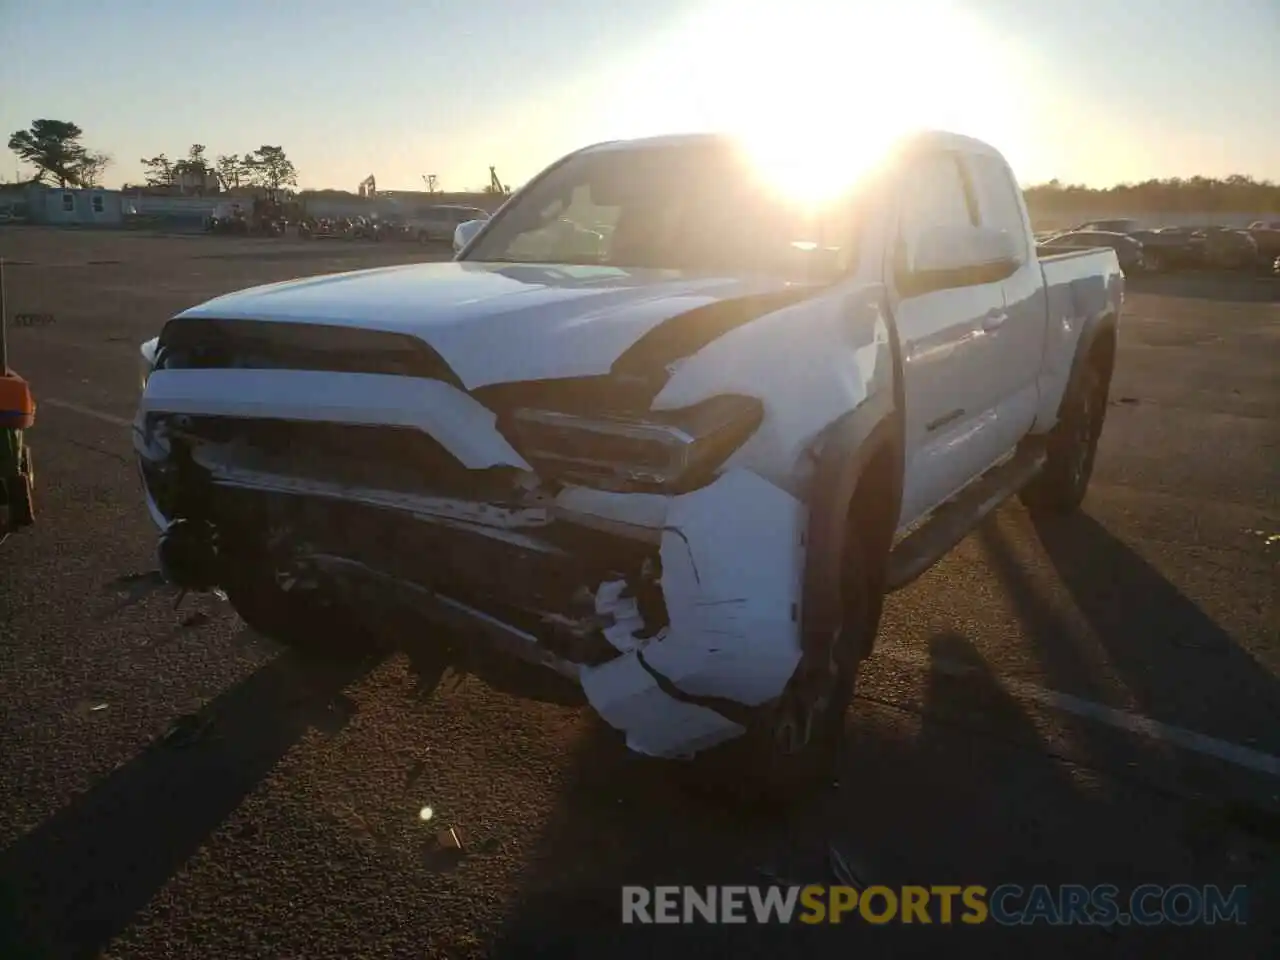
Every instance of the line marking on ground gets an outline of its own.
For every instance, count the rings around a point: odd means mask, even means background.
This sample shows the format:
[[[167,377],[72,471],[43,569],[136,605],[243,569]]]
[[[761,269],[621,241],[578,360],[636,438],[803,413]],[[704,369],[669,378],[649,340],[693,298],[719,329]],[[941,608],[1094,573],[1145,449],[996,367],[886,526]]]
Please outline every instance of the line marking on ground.
[[[1157,740],[1237,766],[1270,776],[1280,777],[1280,757],[1184,728],[1154,720],[1138,714],[1106,706],[1096,702],[1017,680],[993,678],[1004,689],[1015,695],[1067,713]],[[978,671],[977,667],[951,660],[932,660],[927,656],[895,651],[884,651],[884,655],[896,661],[933,668],[942,673],[959,676],[972,674]]]
[[[59,409],[63,409],[96,419],[106,423],[127,428],[131,428],[134,424],[132,420],[72,402],[55,398],[41,397],[37,401],[37,405],[47,405]]]
[[[1183,728],[1153,720],[1141,715],[1109,707],[1089,700],[1015,680],[999,680],[1000,685],[1011,693],[1058,710],[1157,740],[1263,774],[1280,778],[1280,757]],[[963,675],[976,672],[977,668],[957,661],[937,660],[903,651],[885,650],[880,655],[894,660],[932,668],[951,675]],[[41,398],[40,403],[74,412],[118,426],[132,428],[131,420],[71,402],[52,398]]]

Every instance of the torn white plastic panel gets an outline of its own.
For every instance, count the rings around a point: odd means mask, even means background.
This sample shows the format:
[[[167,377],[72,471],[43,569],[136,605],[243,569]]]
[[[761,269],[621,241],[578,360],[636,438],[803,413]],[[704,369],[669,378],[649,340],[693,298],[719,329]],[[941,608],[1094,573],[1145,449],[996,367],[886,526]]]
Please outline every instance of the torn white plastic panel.
[[[595,602],[596,614],[612,618],[612,623],[602,631],[607,641],[618,650],[625,653],[639,648],[644,642],[634,636],[646,626],[640,612],[636,597],[622,595],[627,586],[626,580],[602,582],[596,593]]]
[[[239,369],[156,370],[149,379],[140,404],[140,412],[271,419],[415,428],[432,436],[468,469],[502,466],[532,469],[496,428],[496,416],[469,395],[442,381],[387,375],[310,371]]]
[[[797,499],[751,472],[733,469],[702,490],[668,499],[661,540],[662,586],[670,624],[661,636],[642,642],[645,664],[687,694],[727,699],[755,707],[780,695],[800,661],[798,613],[803,555],[801,540],[806,511]],[[582,669],[583,685],[591,704],[609,724],[625,732],[633,749],[661,756],[677,756],[695,752],[743,732],[740,726],[709,709],[669,698],[639,661],[636,648],[602,667]],[[595,506],[619,513],[624,493],[602,498]],[[598,608],[617,601],[612,584],[606,584],[597,595]],[[642,646],[632,635],[623,640],[609,638],[620,650],[627,643]]]
[[[726,333],[680,363],[652,405],[656,411],[686,407],[720,394],[737,393],[759,398],[765,404],[764,420],[754,435],[726,462],[725,469],[745,468],[798,495],[802,493],[808,463],[805,452],[822,430],[881,390],[892,390],[893,368],[888,322],[884,312],[881,286],[837,287],[819,296],[776,311]]]
[[[657,542],[665,522],[671,498],[661,494],[625,493],[570,486],[562,489],[556,496],[553,507],[555,514],[572,522],[635,539]]]
[[[754,707],[780,695],[800,660],[798,612],[803,554],[801,539],[805,513],[799,500],[747,471],[731,471],[707,488],[673,499],[661,545],[662,587],[670,623],[665,638],[648,643],[643,653],[648,664],[686,693],[722,697]]]
[[[628,748],[643,755],[667,759],[682,758],[742,735],[746,731],[742,726],[705,707],[677,700],[665,694],[633,655],[621,657],[597,667],[583,667],[580,672],[580,681],[589,701],[605,721],[625,734]]]

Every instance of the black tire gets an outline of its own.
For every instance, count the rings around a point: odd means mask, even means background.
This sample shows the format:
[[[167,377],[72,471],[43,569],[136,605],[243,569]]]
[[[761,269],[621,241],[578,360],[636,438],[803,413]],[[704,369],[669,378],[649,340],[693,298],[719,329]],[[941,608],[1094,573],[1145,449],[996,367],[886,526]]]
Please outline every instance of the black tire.
[[[1041,472],[1020,493],[1021,500],[1031,511],[1048,514],[1068,514],[1078,509],[1085,497],[1095,463],[1097,446],[1105,418],[1109,386],[1106,367],[1097,355],[1089,357],[1071,386],[1058,423],[1049,434],[1047,445],[1047,460]]]
[[[318,590],[286,590],[278,583],[274,574],[262,561],[241,555],[227,565],[221,586],[238,615],[251,629],[283,645],[308,654],[334,659],[361,660],[382,648],[369,630],[357,622],[352,611],[330,600],[328,595]]]
[[[845,548],[843,596],[843,622],[833,647],[828,695],[804,708],[791,687],[781,697],[758,710],[756,720],[741,737],[698,756],[684,767],[684,783],[696,791],[739,803],[770,808],[786,808],[810,798],[817,791],[833,782],[838,773],[848,708],[853,698],[863,656],[872,649],[884,600],[884,556],[877,564],[870,559],[869,538],[853,529]],[[809,736],[797,736],[804,724],[797,716],[798,708],[808,714]]]
[[[16,527],[23,527],[33,525],[35,516],[34,503],[34,490],[35,480],[31,449],[24,445],[22,449],[22,460],[16,484],[16,502],[10,505],[11,523]]]

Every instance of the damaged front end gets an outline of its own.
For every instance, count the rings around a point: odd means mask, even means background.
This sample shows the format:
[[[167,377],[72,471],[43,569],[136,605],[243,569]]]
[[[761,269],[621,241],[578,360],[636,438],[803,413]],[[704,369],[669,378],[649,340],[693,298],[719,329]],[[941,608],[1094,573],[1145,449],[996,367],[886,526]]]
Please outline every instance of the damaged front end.
[[[393,341],[394,335],[327,329],[324,336],[349,338],[325,356],[324,343],[293,326],[230,321],[201,321],[201,338],[176,319],[144,359],[145,388],[135,427],[135,442],[152,518],[165,530],[166,570],[182,586],[208,589],[248,566],[268,572],[273,590],[313,593],[399,631],[438,623],[483,635],[508,652],[576,680],[602,718],[625,734],[632,750],[660,757],[688,756],[743,733],[754,709],[780,696],[800,660],[798,607],[803,561],[803,505],[791,494],[731,459],[755,433],[765,413],[758,398],[721,394],[669,412],[650,409],[661,384],[623,375],[500,385],[467,392],[422,345]]]

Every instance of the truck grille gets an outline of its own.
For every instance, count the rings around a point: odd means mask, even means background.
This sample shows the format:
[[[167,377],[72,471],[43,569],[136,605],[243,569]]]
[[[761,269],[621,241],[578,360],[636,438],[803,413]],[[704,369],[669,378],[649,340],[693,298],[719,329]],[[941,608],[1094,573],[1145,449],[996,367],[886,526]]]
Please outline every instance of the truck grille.
[[[455,374],[438,354],[427,345],[408,335],[322,324],[194,318],[176,318],[165,324],[159,339],[158,369],[279,369],[391,375],[440,380],[461,387]]]
[[[181,432],[191,439],[218,444],[241,444],[261,454],[260,467],[289,476],[305,477],[380,489],[410,492],[462,493],[470,495],[485,491],[490,482],[497,484],[501,478],[468,469],[431,436],[411,428],[243,418],[195,416],[182,418]],[[153,414],[167,419],[169,415]]]

